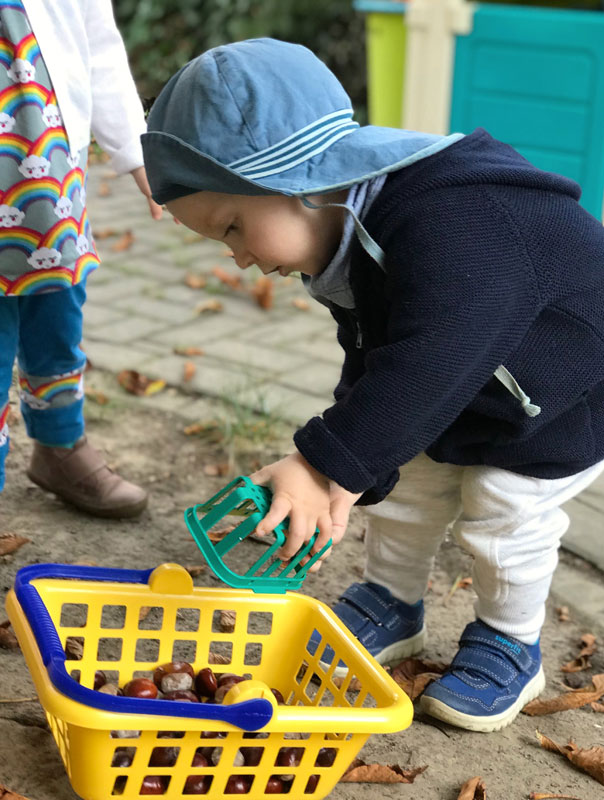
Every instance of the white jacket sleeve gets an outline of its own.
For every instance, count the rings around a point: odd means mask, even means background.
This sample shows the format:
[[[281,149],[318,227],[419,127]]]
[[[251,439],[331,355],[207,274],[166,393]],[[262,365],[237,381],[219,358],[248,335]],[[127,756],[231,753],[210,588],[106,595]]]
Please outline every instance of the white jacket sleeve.
[[[88,0],[85,22],[90,53],[92,108],[91,128],[100,146],[110,156],[113,167],[120,175],[144,164],[140,136],[146,129],[143,109],[130,70],[125,46],[114,19],[111,0]]]

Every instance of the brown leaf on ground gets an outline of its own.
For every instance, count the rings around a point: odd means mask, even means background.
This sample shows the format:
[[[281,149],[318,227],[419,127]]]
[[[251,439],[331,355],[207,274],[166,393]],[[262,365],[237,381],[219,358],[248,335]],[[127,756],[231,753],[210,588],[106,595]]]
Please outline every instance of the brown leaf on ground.
[[[200,356],[204,355],[204,350],[200,348],[193,346],[189,346],[185,347],[173,347],[173,353],[178,355],[189,356]]]
[[[67,637],[65,644],[66,659],[77,660],[81,660],[83,656],[83,644],[78,637]]]
[[[210,651],[209,653],[208,660],[208,664],[230,664],[231,662],[230,657]]]
[[[139,623],[144,620],[145,620],[148,615],[150,612],[152,607],[150,606],[142,606],[139,610],[139,617],[138,619]]]
[[[12,791],[6,786],[0,783],[0,800],[29,800],[24,796],[16,793]]]
[[[223,462],[221,463],[216,463],[206,464],[203,469],[205,475],[214,477],[218,476],[222,477],[228,474],[230,466],[228,462]]]
[[[205,565],[185,565],[185,569],[192,577],[196,577],[202,573],[206,569]]]
[[[134,244],[135,237],[131,230],[126,230],[119,238],[111,247],[111,252],[122,252],[127,250]]]
[[[586,633],[581,638],[581,642],[582,648],[577,657],[572,661],[567,663],[560,668],[562,672],[570,673],[582,671],[590,668],[589,656],[593,655],[597,648],[596,641],[596,637],[590,633]]]
[[[94,560],[86,559],[82,559],[71,563],[73,563],[73,565],[82,566],[95,566],[93,567],[99,566],[98,562]]]
[[[118,231],[117,231],[112,228],[104,228],[106,229],[97,230],[93,231],[93,235],[94,239],[99,240],[103,240],[118,235]]]
[[[556,608],[557,613],[559,622],[566,622],[570,621],[570,617],[569,608],[566,606],[561,606]]]
[[[0,648],[7,649],[19,649],[18,641],[14,633],[10,630],[11,624],[9,620],[6,620],[0,623]]]
[[[538,698],[528,703],[522,710],[522,712],[531,716],[545,715],[576,708],[579,708],[590,703],[598,701],[604,694],[604,673],[592,677],[593,686],[581,687],[577,689],[569,689],[566,693],[557,696],[548,700],[542,700]]]
[[[362,685],[359,679],[353,677],[353,678],[350,682],[346,688],[346,692],[356,692],[361,691]],[[341,688],[346,680],[347,680],[347,676],[334,676],[332,680],[334,684],[337,688]]]
[[[223,304],[219,300],[215,299],[211,299],[197,305],[195,309],[195,313],[199,315],[205,313],[218,313],[223,311]]]
[[[183,367],[183,379],[182,377],[183,382],[188,382],[192,379],[196,372],[197,368],[195,364],[191,361],[186,361]]]
[[[222,283],[233,289],[237,289],[241,288],[241,276],[232,274],[218,265],[212,269],[212,274]]]
[[[221,610],[219,617],[219,627],[222,632],[226,632],[230,633],[234,631],[235,627],[236,615],[236,611],[226,610]]]
[[[554,794],[546,792],[545,793],[532,791],[529,795],[529,800],[581,800],[581,798],[564,794]]]
[[[31,539],[12,533],[6,533],[1,535],[0,536],[0,556],[6,555],[15,552],[25,544],[31,542]]]
[[[104,197],[111,196],[112,192],[111,188],[107,182],[101,182],[100,186],[99,184],[98,195],[100,197]]]
[[[604,785],[604,746],[596,745],[588,749],[581,749],[571,740],[568,744],[562,746],[557,744],[552,740],[536,731],[537,738],[544,749],[561,754],[570,760],[575,766],[584,771],[600,783]]]
[[[207,278],[203,275],[191,273],[187,273],[184,278],[184,282],[189,288],[196,289],[200,289],[205,287],[207,283]]]
[[[127,391],[138,396],[147,396],[158,392],[165,388],[166,382],[163,380],[153,380],[134,370],[123,370],[117,375],[117,379],[121,386]]]
[[[447,668],[446,664],[429,662],[414,658],[407,658],[392,668],[391,676],[395,681],[405,692],[411,700],[415,700],[425,689],[429,683],[439,678]]]
[[[487,796],[486,791],[486,785],[480,776],[476,776],[465,782],[461,788],[457,800],[486,800]]]
[[[257,280],[251,290],[252,295],[260,307],[265,310],[271,309],[273,305],[274,285],[272,279],[267,276],[260,276]]]
[[[344,782],[377,783],[393,784],[398,783],[410,784],[414,782],[415,777],[423,772],[427,769],[427,765],[422,767],[409,769],[404,769],[397,765],[385,765],[376,763],[366,764],[362,759],[355,759],[339,781]]]
[[[301,298],[294,298],[291,302],[292,306],[293,306],[299,310],[304,311],[308,311],[310,308],[310,304],[305,299]]]
[[[208,533],[208,538],[214,543],[221,541],[221,540],[237,526],[231,525],[218,529],[211,529]]]
[[[103,392],[95,390],[87,386],[84,388],[84,393],[87,399],[91,400],[99,405],[107,405],[109,402],[109,398]]]
[[[591,709],[595,712],[602,713],[604,713],[604,704],[595,702],[592,702],[590,705]]]
[[[188,436],[200,433],[206,429],[206,424],[197,422],[199,423],[193,423],[187,426],[183,429],[183,433]]]

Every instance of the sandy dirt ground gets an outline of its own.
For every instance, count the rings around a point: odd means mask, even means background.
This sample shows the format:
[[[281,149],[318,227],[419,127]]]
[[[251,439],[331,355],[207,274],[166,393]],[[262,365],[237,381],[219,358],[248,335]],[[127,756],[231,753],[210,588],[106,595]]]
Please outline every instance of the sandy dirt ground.
[[[123,394],[112,377],[91,371],[87,384],[105,392],[111,400],[106,406],[88,402],[89,436],[106,454],[111,465],[151,490],[151,505],[139,521],[103,521],[84,516],[32,485],[24,474],[31,446],[21,424],[14,425],[6,491],[1,500],[0,533],[11,532],[32,539],[12,555],[0,557],[0,587],[4,596],[21,566],[38,562],[93,562],[105,566],[147,568],[168,561],[189,565],[204,562],[183,523],[183,509],[212,495],[227,479],[207,476],[206,467],[230,459],[234,474],[245,473],[279,455],[289,446],[291,429],[270,424],[254,428],[253,419],[239,420],[240,433],[253,432],[256,442],[234,438],[232,429],[209,439],[184,435],[184,419]],[[411,800],[456,800],[462,783],[478,774],[485,780],[489,800],[522,800],[532,792],[548,792],[588,800],[604,797],[604,787],[557,755],[541,750],[535,736],[536,729],[563,745],[573,738],[581,748],[604,743],[604,716],[586,708],[538,718],[521,715],[512,726],[492,735],[470,733],[431,721],[418,713],[411,727],[403,733],[371,736],[360,755],[366,761],[427,768],[411,785],[339,784],[330,796],[337,800],[378,797]],[[43,713],[37,701],[17,703],[4,701],[32,697],[35,693],[20,650],[0,650],[0,782],[33,800],[72,800],[76,797],[67,779]],[[470,574],[470,560],[452,543],[444,544],[427,600],[428,643],[425,658],[448,662],[455,653],[457,637],[472,616],[472,589],[450,591],[456,577]],[[303,591],[330,604],[352,580],[360,579],[363,563],[363,515],[355,510],[347,537],[321,571],[307,580]],[[560,666],[575,656],[585,627],[570,621],[562,623],[551,606],[542,639],[548,685],[545,696],[558,694],[564,681]],[[592,659],[592,669],[580,674],[577,682],[588,685],[590,675],[604,672],[604,656],[601,649]],[[207,567],[194,581],[199,585],[217,585]],[[217,417],[224,413],[222,406],[214,405]]]

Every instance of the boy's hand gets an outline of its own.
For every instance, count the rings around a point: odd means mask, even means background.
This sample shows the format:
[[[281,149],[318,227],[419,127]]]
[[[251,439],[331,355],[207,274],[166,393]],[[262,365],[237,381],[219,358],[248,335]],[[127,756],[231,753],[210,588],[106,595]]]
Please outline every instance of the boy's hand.
[[[280,557],[286,560],[292,557],[304,543],[313,536],[317,527],[320,531],[312,551],[317,552],[331,539],[335,545],[341,540],[345,533],[351,507],[361,495],[349,492],[314,469],[299,453],[294,453],[251,474],[250,479],[258,485],[271,485],[273,492],[273,500],[269,511],[257,527],[256,532],[262,535],[273,529],[289,515],[290,520],[287,540],[280,551]],[[310,570],[315,571],[320,568],[320,560]]]
[[[155,220],[159,220],[162,216],[163,208],[152,199],[151,191],[144,166],[141,166],[131,171],[131,173],[140,191],[147,199],[151,216]]]

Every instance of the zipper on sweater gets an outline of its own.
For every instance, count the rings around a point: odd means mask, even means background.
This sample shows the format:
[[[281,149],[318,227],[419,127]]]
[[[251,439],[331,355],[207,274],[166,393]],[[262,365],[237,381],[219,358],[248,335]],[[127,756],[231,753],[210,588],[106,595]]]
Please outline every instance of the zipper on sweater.
[[[363,335],[359,321],[355,319],[357,333],[356,338],[356,349],[362,349],[363,345]]]

